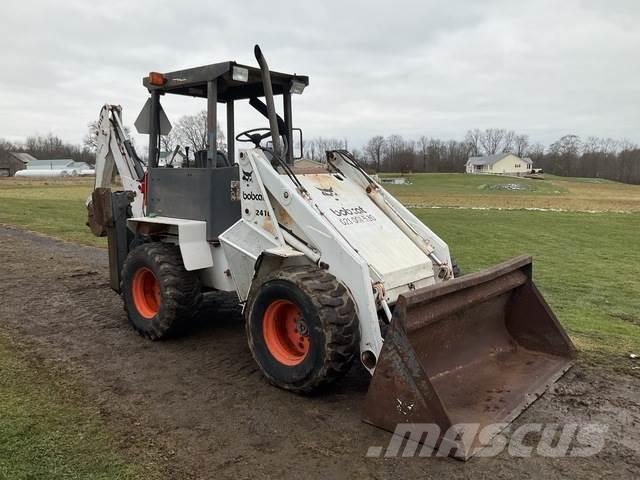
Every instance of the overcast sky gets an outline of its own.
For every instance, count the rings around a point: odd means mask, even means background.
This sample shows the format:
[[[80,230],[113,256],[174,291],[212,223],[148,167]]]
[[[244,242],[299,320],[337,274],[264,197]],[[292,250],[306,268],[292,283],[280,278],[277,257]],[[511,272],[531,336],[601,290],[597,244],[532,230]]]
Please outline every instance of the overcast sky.
[[[414,138],[424,135],[461,139],[468,128],[500,127],[514,129],[546,144],[564,134],[610,136],[640,142],[640,0],[581,1],[390,1],[380,2],[366,1],[178,1],[60,1],[2,0],[0,18],[0,137],[21,141],[30,134],[51,132],[70,142],[80,142],[90,121],[95,120],[103,103],[118,103],[124,106],[125,123],[132,124],[148,95],[140,81],[150,70],[168,71],[227,60],[255,64],[252,47],[259,42],[272,70],[310,75],[310,85],[301,96],[294,97],[294,121],[307,136],[349,137],[357,147],[372,135],[397,133]],[[202,99],[167,98],[162,101],[170,120],[205,107]],[[238,129],[266,126],[266,121],[247,108],[240,108]]]

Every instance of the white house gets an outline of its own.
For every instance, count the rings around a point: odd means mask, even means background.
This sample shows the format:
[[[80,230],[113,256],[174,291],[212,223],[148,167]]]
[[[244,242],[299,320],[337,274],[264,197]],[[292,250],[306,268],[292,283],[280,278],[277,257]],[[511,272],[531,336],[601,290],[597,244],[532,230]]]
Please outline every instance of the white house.
[[[164,151],[159,154],[158,166],[163,167],[169,164],[174,167],[181,168],[184,163],[185,159],[185,155],[183,154],[182,150],[178,150],[175,154],[175,156],[173,152]]]
[[[466,173],[481,174],[514,175],[524,175],[531,172],[533,168],[532,160],[529,158],[522,158],[510,153],[503,153],[479,157],[470,157],[466,164]]]

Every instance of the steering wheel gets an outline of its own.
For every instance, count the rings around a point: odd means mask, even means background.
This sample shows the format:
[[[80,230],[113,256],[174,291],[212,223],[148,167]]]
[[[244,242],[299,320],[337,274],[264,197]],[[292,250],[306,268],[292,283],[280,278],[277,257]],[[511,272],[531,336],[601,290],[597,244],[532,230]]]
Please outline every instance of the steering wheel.
[[[271,130],[268,128],[255,128],[248,130],[244,131],[238,134],[235,138],[238,142],[247,143],[253,143],[257,147],[259,147],[262,140],[271,137]],[[288,143],[286,137],[281,136],[282,144],[282,156],[286,155],[288,148]]]
[[[268,128],[255,128],[248,130],[244,131],[238,134],[235,138],[238,142],[249,143],[253,143],[257,147],[259,146],[261,141],[271,136],[271,130]],[[258,133],[263,132],[265,133]]]

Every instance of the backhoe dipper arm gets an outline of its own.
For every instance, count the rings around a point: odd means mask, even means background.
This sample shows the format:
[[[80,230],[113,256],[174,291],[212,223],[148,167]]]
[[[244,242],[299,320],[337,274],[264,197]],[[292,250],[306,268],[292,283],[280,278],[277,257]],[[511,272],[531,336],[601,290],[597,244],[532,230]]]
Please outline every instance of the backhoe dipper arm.
[[[131,191],[135,193],[135,197],[131,205],[133,217],[143,216],[143,201],[141,186],[144,176],[144,168],[125,132],[122,122],[122,110],[121,106],[105,104],[101,109],[97,132],[96,171],[95,188],[110,188],[114,165],[121,179],[124,191]]]

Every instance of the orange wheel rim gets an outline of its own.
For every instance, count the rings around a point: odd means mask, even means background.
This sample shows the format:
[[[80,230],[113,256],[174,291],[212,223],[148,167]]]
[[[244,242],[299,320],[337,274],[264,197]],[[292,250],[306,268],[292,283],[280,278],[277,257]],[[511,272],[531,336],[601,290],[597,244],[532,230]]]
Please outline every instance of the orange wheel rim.
[[[135,272],[132,283],[132,290],[133,302],[140,315],[146,319],[150,319],[158,313],[160,305],[160,285],[157,279],[151,270],[146,267],[142,267]]]
[[[263,316],[263,336],[267,347],[272,356],[280,363],[289,366],[299,365],[305,358],[309,349],[309,332],[300,310],[295,304],[287,300],[276,300],[269,305]]]

